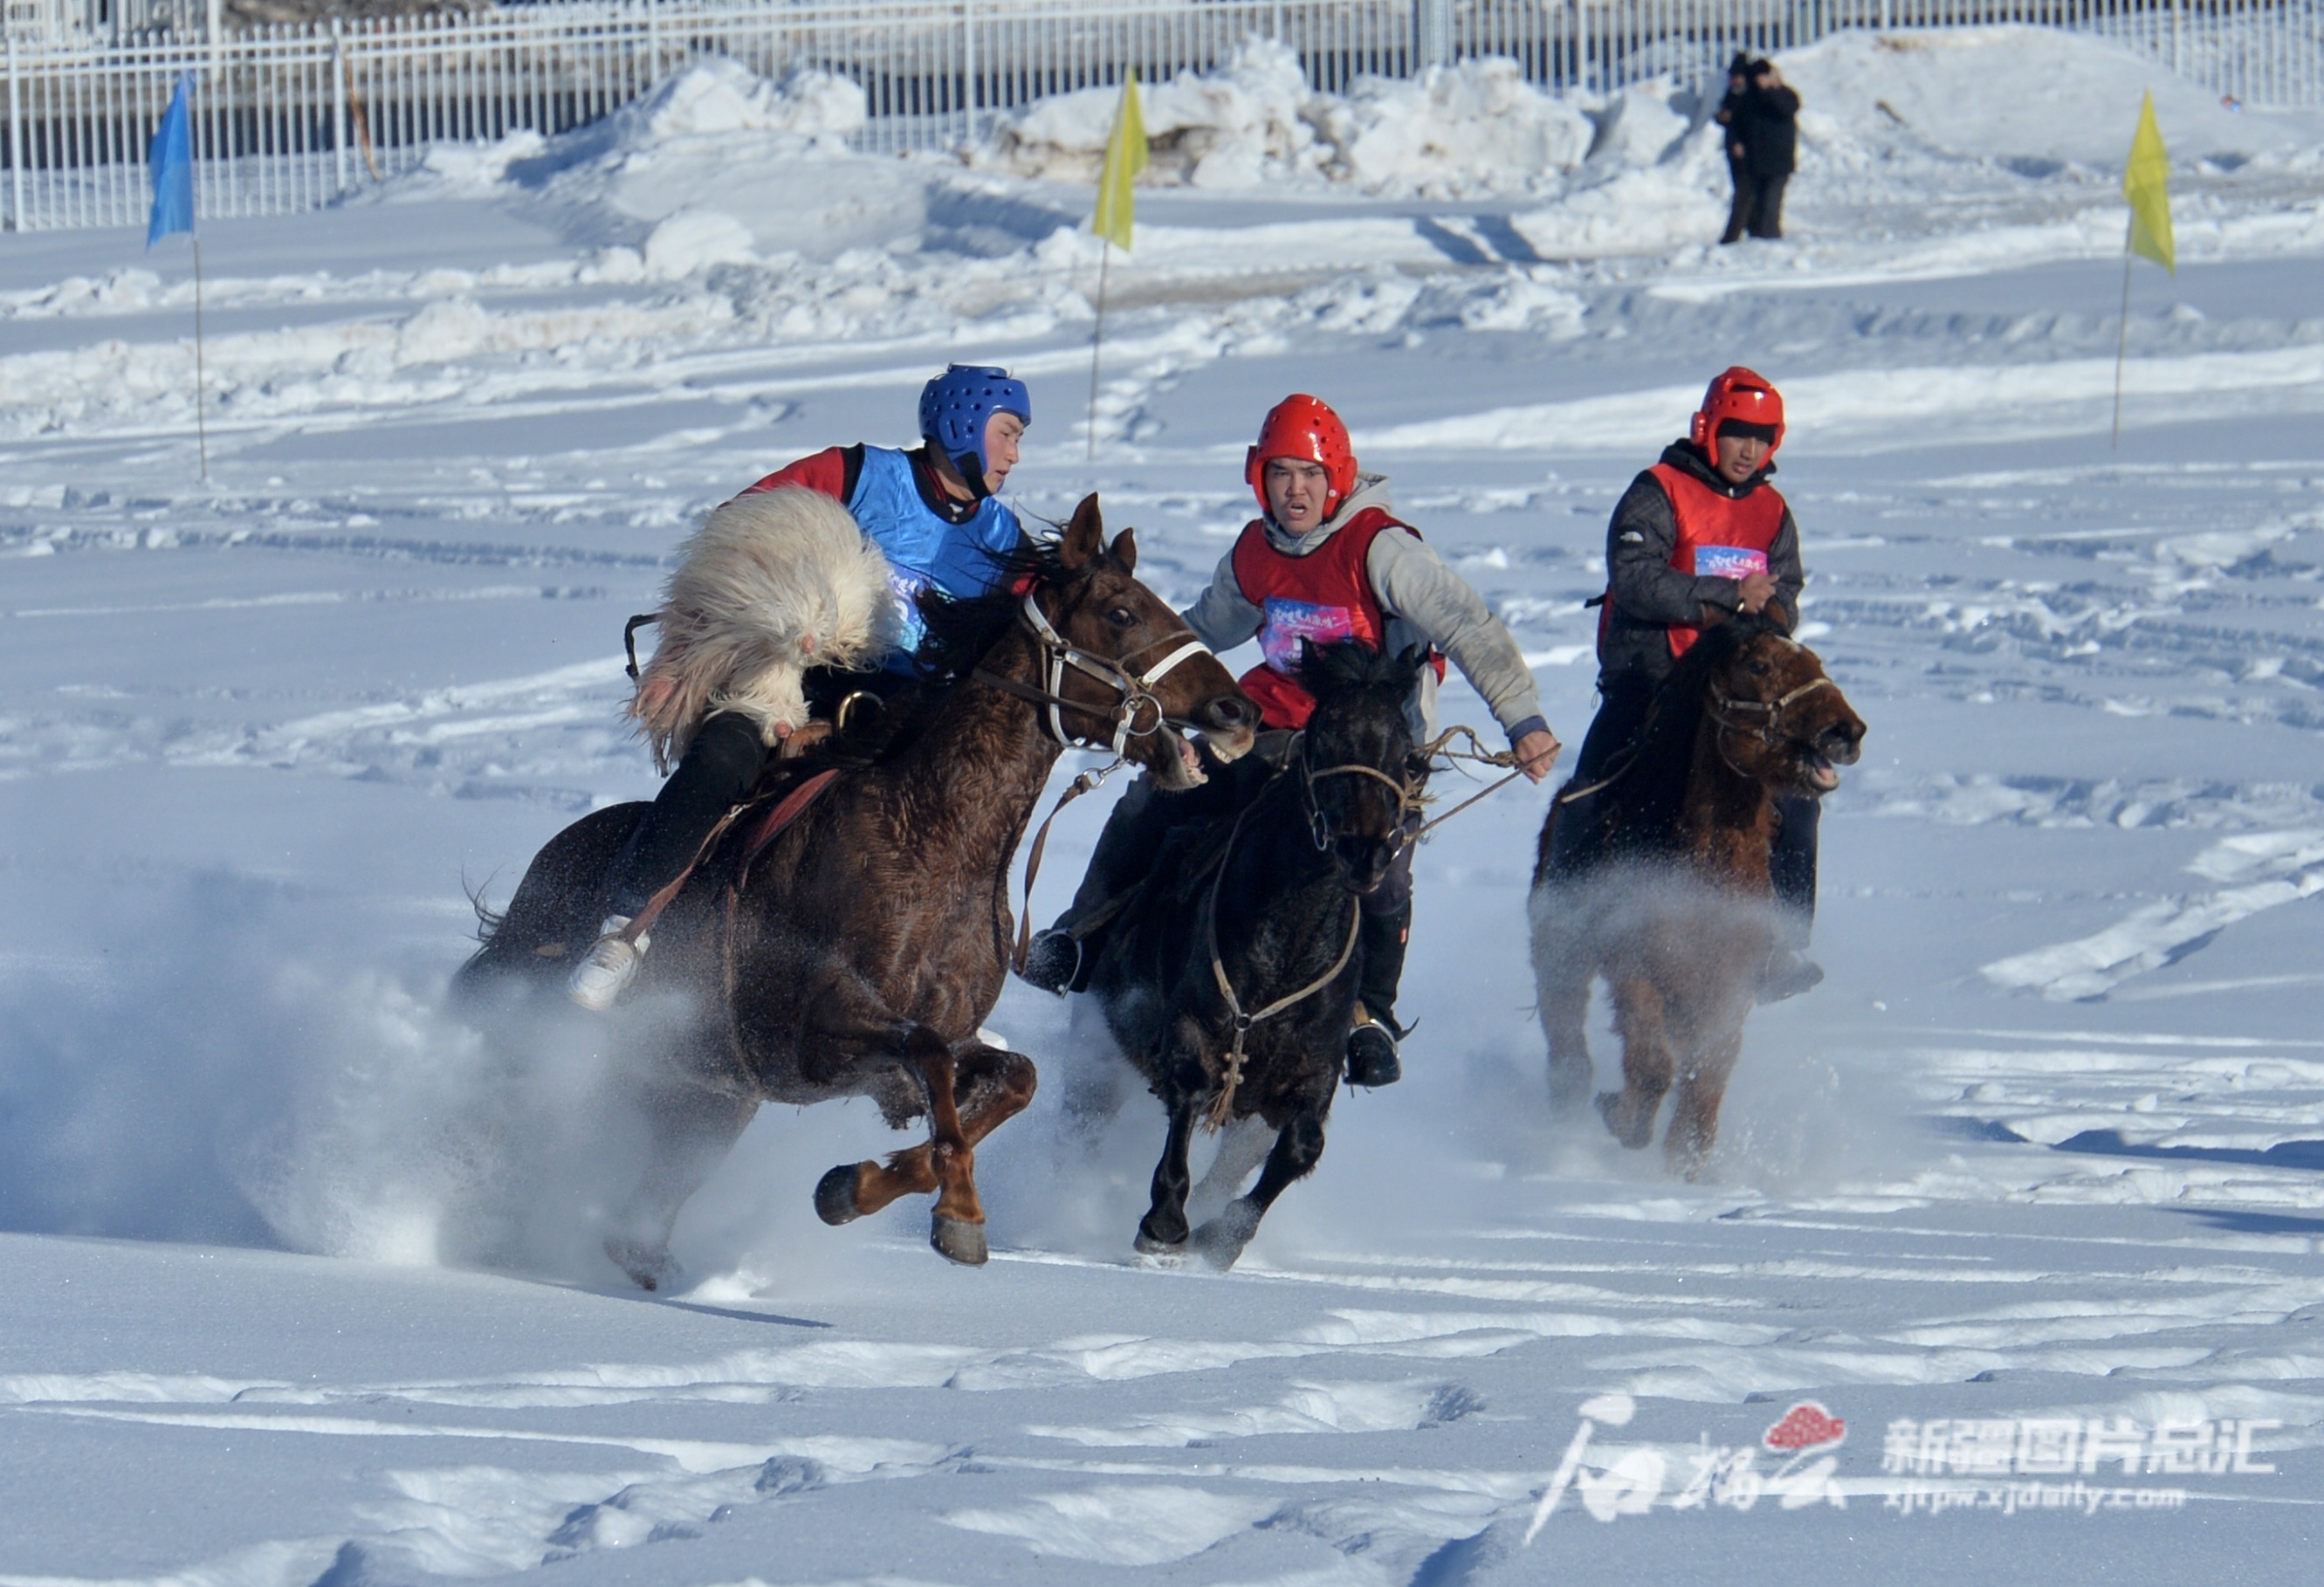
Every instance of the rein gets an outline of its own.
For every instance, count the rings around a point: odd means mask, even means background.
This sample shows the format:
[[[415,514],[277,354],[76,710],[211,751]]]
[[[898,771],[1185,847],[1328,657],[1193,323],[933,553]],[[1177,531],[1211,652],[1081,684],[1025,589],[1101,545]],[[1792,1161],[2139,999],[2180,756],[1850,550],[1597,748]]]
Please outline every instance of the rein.
[[[1216,985],[1227,1009],[1233,1035],[1225,1075],[1203,1124],[1214,1133],[1231,1118],[1234,1098],[1241,1082],[1248,1038],[1252,1028],[1316,994],[1339,977],[1351,958],[1360,936],[1361,905],[1356,896],[1348,896],[1349,920],[1345,940],[1337,958],[1320,978],[1253,1012],[1245,1011],[1226,972],[1217,941],[1218,908],[1231,854],[1246,823],[1259,804],[1255,800],[1239,815],[1220,855],[1204,910],[1204,947]],[[1334,771],[1372,769],[1340,767],[1328,769]],[[1396,787],[1393,780],[1375,771],[1371,773]]]

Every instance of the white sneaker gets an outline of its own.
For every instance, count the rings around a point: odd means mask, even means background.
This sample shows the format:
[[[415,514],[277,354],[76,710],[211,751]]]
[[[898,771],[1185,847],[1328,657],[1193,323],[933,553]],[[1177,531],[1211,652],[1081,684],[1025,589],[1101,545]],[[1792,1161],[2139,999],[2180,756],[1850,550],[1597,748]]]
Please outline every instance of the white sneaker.
[[[643,936],[632,942],[620,935],[629,924],[631,917],[610,916],[601,925],[601,935],[567,979],[567,996],[574,1003],[592,1012],[602,1012],[610,1008],[635,977],[650,938]]]

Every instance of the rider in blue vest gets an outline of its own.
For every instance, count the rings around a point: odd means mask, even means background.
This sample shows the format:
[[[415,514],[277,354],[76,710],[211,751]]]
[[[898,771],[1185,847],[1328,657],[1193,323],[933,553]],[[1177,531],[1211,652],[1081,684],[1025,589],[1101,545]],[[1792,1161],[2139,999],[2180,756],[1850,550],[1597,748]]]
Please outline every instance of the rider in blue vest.
[[[996,496],[1019,457],[1019,441],[1031,419],[1026,385],[998,368],[954,364],[923,388],[918,411],[923,446],[910,451],[867,446],[835,447],[797,461],[751,485],[744,495],[786,488],[807,488],[842,502],[887,558],[901,619],[902,644],[885,659],[884,678],[814,669],[806,677],[807,697],[822,712],[857,688],[881,693],[909,675],[923,631],[915,599],[926,588],[964,599],[987,594],[1026,538],[1014,512]],[[596,1011],[610,1006],[636,973],[648,941],[625,930],[650,898],[686,870],[716,821],[747,797],[772,749],[760,723],[739,710],[710,714],[690,734],[677,767],[613,863],[601,937],[575,969],[567,986],[573,1001]]]

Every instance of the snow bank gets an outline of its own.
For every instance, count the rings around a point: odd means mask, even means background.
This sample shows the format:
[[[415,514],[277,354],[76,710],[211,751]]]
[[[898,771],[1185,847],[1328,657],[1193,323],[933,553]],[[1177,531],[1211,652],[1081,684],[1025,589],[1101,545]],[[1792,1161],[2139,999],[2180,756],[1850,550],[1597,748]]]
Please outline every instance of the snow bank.
[[[2208,90],[2126,49],[2089,36],[2036,27],[2011,26],[1898,33],[1842,32],[1777,59],[1785,78],[1803,95],[1802,130],[1809,146],[1853,145],[1876,151],[1919,150],[2001,161],[2028,177],[2054,175],[2066,164],[2119,171],[2127,152],[2142,96],[2151,90],[2167,146],[2178,163],[2287,154],[2315,146],[2324,116],[2229,110]]]
[[[1149,146],[1148,183],[1239,189],[1275,181],[1342,182],[1372,193],[1442,195],[1521,187],[1578,168],[1591,152],[1598,133],[1591,117],[1572,103],[1545,94],[1524,80],[1515,61],[1487,58],[1430,69],[1415,80],[1361,78],[1346,97],[1312,92],[1297,53],[1277,41],[1251,38],[1215,73],[1186,72],[1140,95]],[[1107,87],[1047,98],[1001,122],[983,143],[967,152],[970,163],[1039,180],[1094,183],[1118,104],[1118,91]]]

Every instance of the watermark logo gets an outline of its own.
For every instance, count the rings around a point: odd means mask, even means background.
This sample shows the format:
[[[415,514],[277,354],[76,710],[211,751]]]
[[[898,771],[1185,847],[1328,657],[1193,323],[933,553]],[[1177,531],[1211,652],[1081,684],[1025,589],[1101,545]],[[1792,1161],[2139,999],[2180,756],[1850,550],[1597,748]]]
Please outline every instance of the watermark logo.
[[[1765,1501],[1780,1511],[1822,1504],[1846,1509],[1849,1490],[1859,1497],[1882,1497],[1884,1509],[1908,1517],[1970,1509],[2008,1516],[2036,1510],[2081,1512],[2183,1509],[2189,1490],[2166,1483],[2092,1479],[2272,1474],[2277,1467],[2254,1454],[2255,1438],[2282,1424],[2261,1418],[2166,1421],[2150,1426],[2125,1416],[1899,1419],[1889,1422],[1880,1445],[1880,1478],[1842,1480],[1837,1471],[1849,1425],[1820,1402],[1803,1399],[1790,1406],[1752,1444],[1714,1446],[1705,1434],[1693,1448],[1609,1444],[1600,1434],[1630,1426],[1638,1407],[1628,1394],[1609,1392],[1582,1402],[1578,1425],[1536,1506],[1523,1541],[1529,1545],[1570,1491],[1586,1513],[1603,1524],[1664,1508],[1673,1511],[1751,1510]]]
[[[1814,1447],[1835,1446],[1846,1437],[1846,1422],[1831,1416],[1821,1404],[1812,1401],[1803,1401],[1793,1407],[1784,1417],[1767,1430],[1761,1442],[1769,1449],[1792,1453]]]

